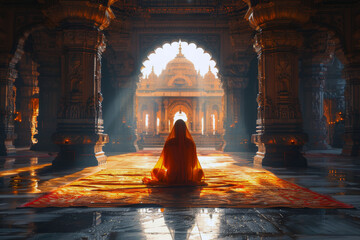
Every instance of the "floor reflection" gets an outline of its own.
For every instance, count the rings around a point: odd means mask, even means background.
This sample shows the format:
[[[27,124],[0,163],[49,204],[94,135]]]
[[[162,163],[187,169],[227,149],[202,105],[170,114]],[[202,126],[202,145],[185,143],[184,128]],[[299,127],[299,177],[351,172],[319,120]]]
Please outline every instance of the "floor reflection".
[[[164,221],[168,228],[170,233],[171,239],[180,240],[186,240],[190,238],[192,239],[197,237],[201,240],[200,232],[196,226],[194,230],[196,214],[197,209],[189,209],[182,214],[177,214],[178,210],[179,209],[165,208],[163,211]]]
[[[142,208],[138,210],[139,218],[141,223],[141,227],[146,239],[166,239],[179,240],[202,239],[218,239],[220,226],[220,215],[225,213],[219,209],[215,208],[209,209],[205,208],[163,208],[159,209],[147,208]]]

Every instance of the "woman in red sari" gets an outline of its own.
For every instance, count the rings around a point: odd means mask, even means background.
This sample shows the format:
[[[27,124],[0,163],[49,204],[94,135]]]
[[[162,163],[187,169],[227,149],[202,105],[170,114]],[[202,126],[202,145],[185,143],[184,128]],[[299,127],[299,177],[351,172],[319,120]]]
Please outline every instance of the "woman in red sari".
[[[190,133],[187,128],[185,122],[182,120],[177,120],[165,143],[163,150],[159,159],[155,166],[151,172],[151,179],[146,177],[142,180],[145,184],[156,185],[204,185],[205,176],[197,157],[195,141],[194,143]]]

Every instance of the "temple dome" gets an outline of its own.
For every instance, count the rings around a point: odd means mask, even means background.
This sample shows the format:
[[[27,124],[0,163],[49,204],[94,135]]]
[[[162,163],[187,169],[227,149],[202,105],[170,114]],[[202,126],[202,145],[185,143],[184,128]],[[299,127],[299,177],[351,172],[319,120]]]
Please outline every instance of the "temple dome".
[[[179,70],[183,71],[184,70],[192,71],[196,72],[194,64],[183,55],[181,49],[181,44],[179,47],[179,51],[175,58],[169,62],[166,66],[166,71]]]

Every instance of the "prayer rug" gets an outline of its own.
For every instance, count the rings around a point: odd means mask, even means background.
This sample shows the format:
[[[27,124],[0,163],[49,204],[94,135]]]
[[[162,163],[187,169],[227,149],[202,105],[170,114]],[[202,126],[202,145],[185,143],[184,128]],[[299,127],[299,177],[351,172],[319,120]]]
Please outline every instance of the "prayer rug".
[[[142,183],[142,178],[150,175],[150,168],[107,169],[77,180],[21,206],[24,207],[109,207],[132,206],[185,207],[215,207],[238,208],[269,208],[276,207],[299,208],[353,208],[352,206],[338,201],[328,196],[317,193],[279,178],[267,170],[248,167],[234,166],[221,170],[214,168],[204,169],[208,185],[200,187],[148,187]]]

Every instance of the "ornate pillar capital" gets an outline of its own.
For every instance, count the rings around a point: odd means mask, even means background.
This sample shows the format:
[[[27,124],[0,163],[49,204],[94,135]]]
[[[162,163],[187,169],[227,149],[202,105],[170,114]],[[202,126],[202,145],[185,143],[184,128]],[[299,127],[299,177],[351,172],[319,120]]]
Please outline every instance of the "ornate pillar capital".
[[[282,0],[272,0],[268,1],[260,1],[255,6],[248,0],[249,9],[244,18],[249,21],[251,27],[257,30],[262,30],[271,27],[277,27],[283,25],[292,26],[290,25],[302,24],[308,21],[310,17],[311,13],[310,9],[303,5],[301,0],[294,0],[290,1]]]
[[[232,46],[232,47],[235,51],[236,52],[245,52],[249,50],[249,47],[253,44],[251,44],[253,40],[252,37],[253,31],[249,25],[246,20],[238,15],[236,15],[231,17],[229,21],[230,34],[230,38]]]
[[[294,29],[280,29],[282,30],[275,29],[270,30],[266,30],[258,32],[255,36],[254,41],[254,48],[257,53],[260,54],[265,51],[275,51],[283,49],[294,49],[296,50],[301,47],[302,43],[303,43],[303,39],[300,33],[299,33]]]
[[[59,0],[54,4],[50,4],[43,11],[44,15],[50,19],[50,21],[56,25],[60,25],[67,28],[69,22],[71,22],[73,27],[77,25],[86,25],[90,27],[96,26],[100,31],[109,26],[111,19],[115,18],[110,6],[106,6],[98,2],[83,0],[77,0],[73,1],[63,0]]]
[[[250,65],[251,57],[237,56],[237,54],[234,54],[234,55],[227,59],[224,65],[223,70],[220,74],[221,78],[225,91],[232,88],[246,88],[249,80],[249,76],[248,75]]]
[[[61,44],[64,49],[69,51],[79,49],[81,49],[85,51],[93,51],[97,52],[101,55],[105,50],[106,45],[105,42],[105,38],[104,34],[100,31],[90,31],[86,29],[63,29],[60,34],[61,34]]]

